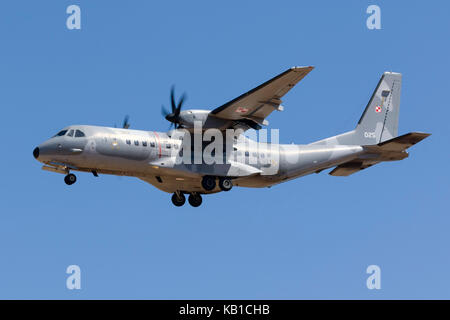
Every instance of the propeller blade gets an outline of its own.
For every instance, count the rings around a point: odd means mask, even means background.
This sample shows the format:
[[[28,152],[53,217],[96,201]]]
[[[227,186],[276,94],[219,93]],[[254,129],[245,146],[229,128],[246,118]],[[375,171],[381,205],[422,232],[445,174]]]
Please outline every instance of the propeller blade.
[[[171,95],[171,103],[172,113],[175,113],[176,109],[175,96],[175,88],[174,84],[171,88],[170,97]]]
[[[182,97],[181,97],[175,112],[175,115],[178,116],[180,114],[182,105],[183,105],[185,98],[186,100],[186,95],[187,94],[183,93]]]
[[[164,105],[162,105],[161,108],[161,113],[163,116],[164,117],[165,117],[171,113],[166,109]]]
[[[165,118],[167,120],[172,123],[171,124],[169,129],[171,129],[173,125],[174,126],[176,130],[177,129],[181,127],[180,121],[180,117],[181,109],[187,97],[186,93],[183,93],[183,94],[178,102],[178,104],[176,103],[175,92],[175,87],[173,84],[170,91],[170,98],[171,108],[172,112],[170,112],[162,105],[161,109],[161,113]]]
[[[125,129],[128,129],[130,126],[129,120],[129,116],[127,115],[126,115],[123,121],[123,125],[121,126]]]

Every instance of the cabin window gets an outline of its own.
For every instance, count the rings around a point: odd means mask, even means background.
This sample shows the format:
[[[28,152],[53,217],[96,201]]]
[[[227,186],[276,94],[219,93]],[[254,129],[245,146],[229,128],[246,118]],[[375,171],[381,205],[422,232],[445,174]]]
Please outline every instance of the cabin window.
[[[253,152],[252,155],[253,157],[257,157],[257,153],[255,152]]]
[[[78,130],[76,130],[75,135],[75,137],[85,137],[85,135],[82,131]]]
[[[135,140],[134,143],[135,146],[138,146],[139,145],[139,141]]]
[[[69,131],[67,135],[67,136],[72,137],[73,137],[74,133],[74,130],[73,129]]]
[[[142,146],[147,147],[147,141],[142,141]]]
[[[126,144],[130,145],[131,143],[131,141],[130,140],[126,140]]]
[[[178,145],[176,144],[174,144],[174,149],[178,149]]]
[[[155,147],[155,143],[154,142],[150,142],[150,146],[153,147]]]
[[[248,157],[249,156],[249,152],[247,151],[245,151],[245,156]]]
[[[171,148],[171,144],[167,143],[166,146],[167,149],[170,149]]]

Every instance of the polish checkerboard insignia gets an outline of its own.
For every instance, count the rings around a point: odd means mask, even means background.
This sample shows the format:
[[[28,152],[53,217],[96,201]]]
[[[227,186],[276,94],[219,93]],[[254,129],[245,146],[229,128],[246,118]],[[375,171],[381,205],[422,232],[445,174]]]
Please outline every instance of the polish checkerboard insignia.
[[[248,108],[244,107],[238,107],[235,111],[235,112],[243,114],[241,113],[246,113],[250,110]]]

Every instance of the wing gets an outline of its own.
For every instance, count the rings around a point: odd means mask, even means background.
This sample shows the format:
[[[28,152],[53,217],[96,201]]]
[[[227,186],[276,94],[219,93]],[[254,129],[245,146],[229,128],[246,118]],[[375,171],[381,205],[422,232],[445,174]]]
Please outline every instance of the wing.
[[[251,125],[251,121],[256,125],[267,125],[268,123],[265,119],[273,110],[283,111],[281,98],[302,79],[315,67],[310,66],[308,67],[293,67],[255,88],[230,101],[223,105],[211,111],[211,115],[223,119],[247,122]]]

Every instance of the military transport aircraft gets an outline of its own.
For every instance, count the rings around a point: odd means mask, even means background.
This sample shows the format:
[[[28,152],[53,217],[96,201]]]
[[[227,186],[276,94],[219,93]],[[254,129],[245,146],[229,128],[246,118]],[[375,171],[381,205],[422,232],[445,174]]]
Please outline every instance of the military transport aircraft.
[[[243,132],[249,129],[259,129],[268,124],[266,119],[272,111],[283,111],[281,98],[314,68],[310,67],[293,67],[270,80],[213,110],[193,110],[180,111],[186,96],[184,94],[176,104],[173,87],[171,93],[171,111],[163,110],[164,117],[176,127],[166,132],[130,130],[127,117],[122,128],[76,125],[68,126],[34,149],[33,154],[36,159],[44,164],[42,169],[49,171],[65,174],[65,184],[70,185],[76,182],[74,171],[91,172],[96,178],[100,174],[122,175],[137,177],[168,193],[173,193],[172,201],[175,206],[181,206],[186,202],[185,194],[189,195],[188,202],[196,208],[202,203],[201,195],[230,190],[233,186],[248,187],[266,187],[330,168],[334,168],[329,174],[335,176],[347,176],[381,162],[401,160],[408,157],[407,149],[431,134],[415,132],[397,136],[401,85],[401,73],[384,72],[355,129],[338,135],[304,145],[284,144],[251,141]],[[223,162],[208,163],[200,156],[200,162],[178,161],[183,155],[183,151],[192,151],[189,160],[204,152],[207,148],[202,140],[199,148],[189,142],[189,147],[184,146],[185,141],[194,141],[196,136],[184,139],[199,123],[201,135],[211,129],[224,133],[231,129],[237,129],[219,156],[225,158]],[[179,132],[184,132],[180,137]]]

